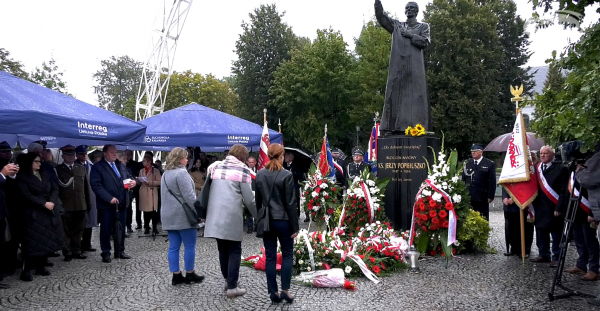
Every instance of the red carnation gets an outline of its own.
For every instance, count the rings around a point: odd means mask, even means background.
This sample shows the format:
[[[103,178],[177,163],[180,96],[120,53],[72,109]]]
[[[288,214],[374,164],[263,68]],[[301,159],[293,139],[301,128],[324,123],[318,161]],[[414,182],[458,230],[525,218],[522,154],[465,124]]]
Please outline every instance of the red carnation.
[[[430,230],[434,231],[438,229],[438,226],[436,224],[432,224],[430,227]]]
[[[363,202],[363,198],[359,198],[359,202]]]
[[[436,211],[432,210],[431,212],[430,210],[429,216],[432,218],[437,216],[437,215]]]
[[[374,271],[377,275],[378,274],[380,273],[380,269],[379,266],[374,265],[372,269],[373,269],[373,273]]]
[[[444,210],[442,210],[438,213],[441,218],[445,218],[447,216],[447,212]]]
[[[423,221],[427,221],[428,220],[428,216],[425,214],[423,214],[422,213],[421,218]]]
[[[353,204],[356,204],[356,200],[353,200]]]
[[[319,187],[322,183],[322,180],[318,180],[317,184]]]
[[[334,188],[333,186],[332,191],[334,191],[335,193],[336,189],[335,186]]]
[[[329,195],[327,195],[326,194],[325,199],[329,199]]]
[[[440,218],[432,218],[431,221],[433,224],[438,225],[440,220],[438,219]]]
[[[312,198],[309,202],[309,203],[313,204],[314,202]]]
[[[354,193],[353,198],[356,199],[357,197],[356,193],[355,195]]]
[[[319,187],[318,186],[315,190],[316,193],[320,193],[321,192],[321,188]]]
[[[448,221],[444,221],[442,225],[443,228],[448,228],[449,226],[449,222]]]
[[[363,256],[362,254],[358,256],[362,259],[364,259],[364,255]]]
[[[381,267],[381,268],[385,270],[385,266],[383,262],[380,263]]]
[[[425,211],[425,206],[426,205],[422,204],[419,206],[419,210],[424,211]]]
[[[399,260],[399,256],[397,255],[396,254],[394,258],[396,259],[394,260]]]
[[[433,200],[429,200],[429,206],[431,207],[435,207],[437,203]]]
[[[312,212],[312,216],[315,216],[317,214],[314,212]]]
[[[330,215],[332,215],[334,212],[335,211],[331,208],[327,210],[327,213]]]
[[[435,250],[431,250],[430,253],[431,256],[435,256],[436,255],[436,251]]]
[[[422,230],[426,232],[428,231],[426,227],[424,226],[422,226]]]
[[[453,206],[452,204],[448,202],[448,203],[445,204],[445,208],[448,210],[453,210]]]
[[[313,208],[313,207],[310,203],[308,206],[308,210],[312,210]]]
[[[336,203],[336,200],[333,200],[332,203]]]
[[[375,259],[373,257],[369,257],[369,260],[373,263],[375,263]]]

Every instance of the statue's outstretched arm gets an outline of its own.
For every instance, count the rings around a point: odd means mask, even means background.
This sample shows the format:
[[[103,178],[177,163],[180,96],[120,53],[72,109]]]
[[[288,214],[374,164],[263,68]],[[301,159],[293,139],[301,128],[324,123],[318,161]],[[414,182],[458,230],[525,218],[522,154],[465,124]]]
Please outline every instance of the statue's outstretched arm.
[[[393,33],[394,29],[394,20],[389,17],[388,16],[384,11],[381,3],[380,0],[375,0],[375,5],[374,3],[375,11],[375,15],[377,20],[381,26],[385,29],[391,34]]]

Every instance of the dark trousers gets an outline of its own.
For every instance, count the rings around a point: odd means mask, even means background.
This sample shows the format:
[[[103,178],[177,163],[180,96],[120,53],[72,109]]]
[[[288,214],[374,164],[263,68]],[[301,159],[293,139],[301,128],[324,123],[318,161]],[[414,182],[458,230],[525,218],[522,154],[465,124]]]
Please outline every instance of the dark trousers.
[[[560,253],[560,242],[562,235],[562,230],[558,229],[544,228],[540,228],[536,227],[536,240],[539,253],[539,257],[546,258],[551,258],[552,261],[558,261]],[[552,245],[550,245],[550,236],[552,236]],[[550,248],[552,248],[552,252],[550,252]]]
[[[120,240],[118,241],[119,249],[115,249],[114,252],[116,257],[124,252],[125,228],[124,224],[126,220],[127,212],[126,210],[122,210],[118,211],[114,208],[109,209],[98,209],[98,215],[100,222],[100,244],[102,252],[102,258],[111,256],[111,247],[110,240],[111,234],[115,227],[117,219],[121,224]],[[117,232],[114,233],[117,235]]]
[[[246,227],[252,229],[253,231],[254,227],[254,219],[250,216],[244,216],[245,218],[245,225]]]
[[[576,266],[580,269],[585,271],[589,270],[597,274],[599,273],[600,257],[600,248],[598,240],[596,236],[596,230],[591,228],[589,222],[579,221],[576,220],[573,224],[573,238],[577,247],[578,257]]]
[[[92,247],[91,238],[92,240],[92,229],[94,228],[85,228],[82,235],[81,245],[81,249],[84,251],[91,249]]]
[[[282,257],[281,274],[281,288],[285,291],[289,290],[292,275],[293,253],[293,238],[291,238],[292,232],[291,226],[288,220],[272,220],[270,223],[270,231],[264,234],[263,238],[266,260],[266,273],[268,289],[268,293],[278,293],[278,288],[276,278],[277,246],[277,241],[278,239],[281,246]]]
[[[505,234],[506,240],[510,246],[510,250],[506,251],[521,255],[521,240],[520,217],[519,212],[508,212],[504,211],[505,221]],[[533,223],[527,222],[526,219],[526,215],[525,211],[521,211],[524,217],[525,241],[525,250],[526,254],[530,254],[532,243],[533,243],[534,227]]]
[[[487,200],[483,201],[473,201],[472,199],[471,204],[473,210],[480,213],[482,217],[483,217],[487,220],[489,220],[489,204]]]
[[[130,198],[129,205],[127,209],[126,225],[127,227],[131,227],[133,222],[133,201],[135,198],[135,201],[136,223],[138,227],[141,227],[142,221],[141,223],[142,215],[141,217],[142,212],[139,209],[139,191],[134,191],[130,192]]]
[[[149,224],[151,220],[152,223],[152,226],[153,230],[157,230],[158,212],[156,211],[152,211],[150,212],[143,212],[144,214],[144,228],[149,228]]]
[[[65,233],[65,242],[66,246],[63,250],[63,254],[65,257],[77,255],[81,253],[81,242],[86,223],[86,211],[67,211],[61,215],[62,220],[63,224],[63,228]]]
[[[236,241],[217,239],[217,243],[219,254],[220,267],[222,275],[227,281],[228,289],[236,289],[239,276],[239,272],[241,261],[241,241]]]

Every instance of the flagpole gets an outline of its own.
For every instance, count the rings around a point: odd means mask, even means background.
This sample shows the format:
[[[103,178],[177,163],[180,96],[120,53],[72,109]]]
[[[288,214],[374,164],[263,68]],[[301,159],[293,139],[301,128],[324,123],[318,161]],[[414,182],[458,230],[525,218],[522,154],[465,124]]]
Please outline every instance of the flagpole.
[[[266,123],[267,119],[267,110],[266,107],[263,111],[264,115],[264,123]]]
[[[281,128],[281,123],[280,119],[278,119],[279,133],[282,133]]]
[[[525,264],[525,239],[524,216],[523,209],[519,209],[520,217],[521,242],[521,252],[522,264]],[[510,87],[511,93],[514,97],[510,100],[515,102],[516,116],[518,116],[519,112],[519,103],[523,98],[519,96],[523,93],[523,86],[521,83],[520,87]],[[523,130],[526,131],[525,126],[523,123]],[[530,152],[527,149],[526,152]],[[526,155],[526,157],[528,156],[530,155]]]

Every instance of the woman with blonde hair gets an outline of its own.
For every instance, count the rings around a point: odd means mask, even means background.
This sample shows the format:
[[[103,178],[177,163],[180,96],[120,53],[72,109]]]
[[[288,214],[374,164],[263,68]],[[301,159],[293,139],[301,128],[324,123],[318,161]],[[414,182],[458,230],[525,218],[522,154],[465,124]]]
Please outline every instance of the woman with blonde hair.
[[[238,281],[241,258],[241,243],[243,235],[243,204],[247,207],[253,216],[257,215],[251,185],[252,180],[250,170],[245,163],[248,157],[249,153],[246,147],[240,144],[233,145],[224,161],[216,162],[208,168],[207,173],[212,179],[210,188],[205,188],[203,190],[209,189],[206,222],[204,236],[217,239],[221,272],[226,281],[227,298],[232,298],[246,294],[246,290],[238,286]]]
[[[289,292],[292,272],[293,254],[293,240],[299,232],[297,204],[294,192],[294,182],[292,173],[286,170],[282,170],[284,157],[284,147],[279,144],[271,144],[268,149],[269,162],[256,175],[256,205],[261,208],[259,213],[264,219],[262,223],[268,222],[269,231],[264,233],[264,228],[257,228],[257,237],[262,235],[266,257],[266,271],[268,290],[271,300],[278,303],[284,300],[290,303],[295,298]],[[277,246],[278,240],[281,247],[282,256],[281,273],[281,283],[282,291],[278,292],[276,276]]]
[[[197,275],[194,271],[196,240],[197,242],[197,228],[190,224],[184,210],[183,203],[193,206],[196,199],[194,184],[186,169],[188,158],[187,150],[177,147],[172,150],[167,157],[166,162],[166,168],[161,180],[161,191],[162,205],[161,209],[162,229],[167,231],[169,240],[168,260],[170,270],[173,274],[172,285],[176,285],[184,283],[201,283],[205,277]],[[179,257],[180,249],[182,242],[185,248],[184,253],[184,267],[186,271],[185,277],[182,275],[179,264]]]

